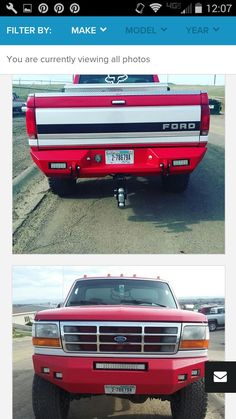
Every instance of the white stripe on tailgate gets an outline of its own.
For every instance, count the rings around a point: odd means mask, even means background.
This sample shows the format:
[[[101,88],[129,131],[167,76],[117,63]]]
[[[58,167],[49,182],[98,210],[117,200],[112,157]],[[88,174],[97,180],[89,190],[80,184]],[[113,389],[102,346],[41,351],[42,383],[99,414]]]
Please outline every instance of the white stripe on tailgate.
[[[108,123],[125,123],[160,122],[175,122],[182,121],[186,122],[193,121],[200,121],[201,114],[201,110],[200,106],[150,106],[138,107],[128,107],[114,108],[110,107],[94,108],[57,108],[53,109],[49,108],[40,108],[36,109],[36,120],[38,125],[63,124],[81,124]]]
[[[38,134],[38,138],[42,140],[75,139],[88,139],[92,140],[101,139],[101,140],[108,139],[124,139],[128,138],[133,139],[140,138],[144,139],[149,137],[153,138],[172,137],[176,138],[178,134],[182,137],[198,136],[198,142],[199,140],[200,131],[186,131],[173,131],[147,132],[149,131],[141,132],[121,132],[99,133],[73,133],[51,134]]]
[[[148,143],[152,144],[165,143],[169,144],[174,143],[195,143],[199,142],[199,135],[194,134],[194,136],[170,136],[158,137],[154,138],[152,137],[132,138],[125,137],[127,138],[118,138],[110,137],[102,140],[101,138],[79,138],[81,139],[75,138],[65,138],[43,139],[39,138],[38,142],[38,146],[62,146],[93,145],[100,145],[121,144],[143,144]]]

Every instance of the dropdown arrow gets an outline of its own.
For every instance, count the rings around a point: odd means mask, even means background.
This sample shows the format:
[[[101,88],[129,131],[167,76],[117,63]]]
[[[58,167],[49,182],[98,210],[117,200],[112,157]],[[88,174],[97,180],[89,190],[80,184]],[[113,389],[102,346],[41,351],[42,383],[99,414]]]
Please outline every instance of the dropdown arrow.
[[[214,31],[217,32],[218,32],[220,28],[218,27],[213,27]]]
[[[161,27],[161,30],[165,32],[167,30],[166,26],[165,28]]]

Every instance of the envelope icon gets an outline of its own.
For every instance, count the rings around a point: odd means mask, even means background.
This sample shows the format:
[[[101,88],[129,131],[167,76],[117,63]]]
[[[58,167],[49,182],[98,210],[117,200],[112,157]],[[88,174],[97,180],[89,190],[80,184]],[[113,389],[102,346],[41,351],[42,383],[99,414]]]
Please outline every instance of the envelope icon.
[[[213,374],[213,381],[216,382],[223,383],[227,383],[227,371],[214,371]]]

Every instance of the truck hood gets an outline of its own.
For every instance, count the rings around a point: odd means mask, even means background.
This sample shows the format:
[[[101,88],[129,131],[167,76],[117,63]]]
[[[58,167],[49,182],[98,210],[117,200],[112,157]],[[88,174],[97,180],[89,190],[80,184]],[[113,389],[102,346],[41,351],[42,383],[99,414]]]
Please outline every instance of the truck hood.
[[[156,307],[134,306],[88,306],[78,307],[70,307],[47,310],[41,311],[36,314],[35,319],[37,321],[105,321],[126,321],[159,322],[157,321],[164,322],[166,321],[171,322],[207,322],[206,316],[200,313],[183,310]]]

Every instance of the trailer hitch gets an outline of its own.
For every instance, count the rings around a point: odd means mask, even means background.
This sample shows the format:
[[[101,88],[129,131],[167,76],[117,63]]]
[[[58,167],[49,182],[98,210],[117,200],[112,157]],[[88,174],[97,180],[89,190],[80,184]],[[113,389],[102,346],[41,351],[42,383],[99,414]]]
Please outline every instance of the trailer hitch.
[[[124,208],[125,206],[125,202],[127,198],[127,191],[126,184],[126,180],[125,176],[119,175],[115,175],[114,174],[113,179],[117,182],[116,187],[114,190],[114,196],[117,200],[117,204],[119,208]]]

